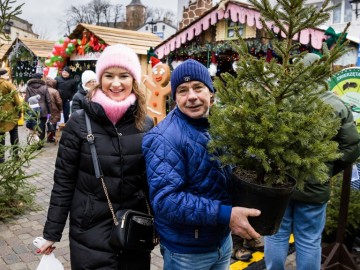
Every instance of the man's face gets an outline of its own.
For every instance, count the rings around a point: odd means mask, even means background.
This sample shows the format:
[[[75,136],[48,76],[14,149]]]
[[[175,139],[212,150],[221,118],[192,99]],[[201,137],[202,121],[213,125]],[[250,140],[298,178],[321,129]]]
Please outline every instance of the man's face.
[[[187,82],[179,85],[176,90],[176,97],[175,97],[177,105],[181,112],[192,118],[196,119],[208,117],[211,104],[211,99],[212,95],[213,95],[205,84],[199,81],[190,81],[192,82]]]
[[[67,71],[63,70],[62,73],[61,72],[63,78],[68,78],[70,75]]]

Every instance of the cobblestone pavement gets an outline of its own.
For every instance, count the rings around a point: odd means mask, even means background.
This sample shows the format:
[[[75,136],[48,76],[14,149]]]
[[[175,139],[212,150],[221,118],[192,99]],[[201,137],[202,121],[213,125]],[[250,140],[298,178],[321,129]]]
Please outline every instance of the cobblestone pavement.
[[[38,236],[42,236],[42,231],[46,218],[46,214],[52,188],[54,167],[58,146],[52,143],[46,143],[40,154],[34,159],[26,169],[29,174],[38,174],[28,181],[37,187],[36,198],[36,203],[39,207],[38,211],[33,211],[4,222],[0,222],[0,270],[21,270],[30,269],[35,270],[39,263],[41,257],[35,253],[36,248],[32,243],[33,239]],[[61,261],[65,269],[70,269],[69,241],[68,240],[68,226],[66,226],[61,242],[57,243],[54,253],[57,258]],[[158,270],[163,268],[163,259],[157,246],[152,253],[152,257],[151,270]],[[20,143],[26,143],[26,130],[24,126],[19,126],[19,131]],[[294,270],[294,256],[293,254],[288,257],[287,264],[287,270]],[[6,142],[9,143],[9,138],[6,138]]]

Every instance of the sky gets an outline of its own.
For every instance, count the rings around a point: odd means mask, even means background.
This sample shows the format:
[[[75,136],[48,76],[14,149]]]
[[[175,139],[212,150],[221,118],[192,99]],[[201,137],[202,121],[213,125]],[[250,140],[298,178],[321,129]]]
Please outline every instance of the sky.
[[[75,6],[88,3],[91,0],[16,0],[15,6],[25,2],[22,8],[22,13],[19,17],[26,20],[33,25],[33,31],[48,40],[56,41],[62,37],[65,33],[64,27],[60,21],[65,16],[65,12],[71,5],[75,5]],[[172,11],[177,15],[178,0],[141,0],[142,4],[148,7],[161,8]],[[111,4],[120,4],[125,6],[131,3],[131,0],[109,0]]]

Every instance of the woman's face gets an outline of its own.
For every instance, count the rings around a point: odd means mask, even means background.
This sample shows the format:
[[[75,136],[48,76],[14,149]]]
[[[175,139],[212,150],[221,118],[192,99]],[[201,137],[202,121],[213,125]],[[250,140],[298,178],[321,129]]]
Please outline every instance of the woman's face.
[[[102,75],[101,80],[101,86],[104,93],[110,98],[115,101],[122,101],[129,96],[133,89],[133,83],[134,79],[127,70],[122,68],[116,67],[113,67],[106,69]]]
[[[88,81],[85,85],[85,87],[90,88],[94,88],[92,87],[96,86],[97,82],[96,80],[92,80]]]

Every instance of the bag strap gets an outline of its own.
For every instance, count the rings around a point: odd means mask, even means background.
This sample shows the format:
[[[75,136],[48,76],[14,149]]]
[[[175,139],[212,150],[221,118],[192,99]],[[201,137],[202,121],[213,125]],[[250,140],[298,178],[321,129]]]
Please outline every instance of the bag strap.
[[[108,194],[108,191],[104,181],[104,177],[102,173],[101,167],[98,158],[96,148],[94,143],[95,139],[92,133],[90,118],[84,110],[86,123],[87,133],[87,140],[90,146],[91,153],[94,167],[95,173],[96,178],[100,178],[107,200],[114,222],[115,225],[117,226],[119,223],[114,212],[114,210]],[[147,210],[149,215],[151,215],[151,212],[149,204],[145,194],[144,193]]]
[[[102,173],[98,159],[96,149],[94,142],[95,139],[92,133],[91,123],[89,117],[86,112],[84,112],[85,114],[86,125],[87,131],[87,140],[90,146],[91,153],[94,167],[95,171],[95,174],[96,178],[100,178],[103,177]]]
[[[107,200],[112,216],[115,225],[117,226],[119,223],[117,219],[116,218],[112,204],[109,197],[107,188],[105,184],[104,179],[101,168],[98,158],[94,141],[95,141],[95,139],[92,133],[91,124],[89,117],[85,111],[85,116],[87,131],[87,140],[90,146],[91,153],[94,167],[95,173],[96,178],[100,178],[104,192],[106,196]]]

